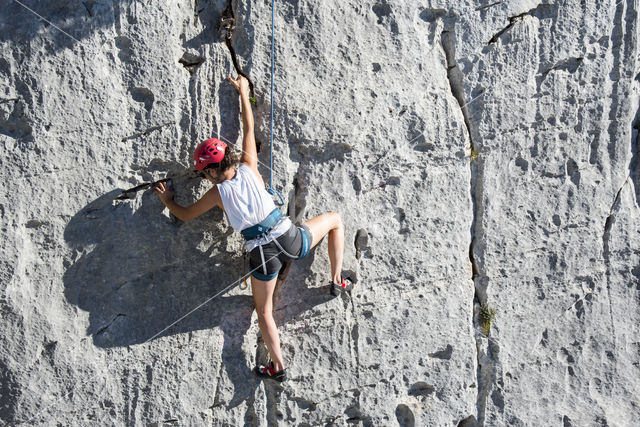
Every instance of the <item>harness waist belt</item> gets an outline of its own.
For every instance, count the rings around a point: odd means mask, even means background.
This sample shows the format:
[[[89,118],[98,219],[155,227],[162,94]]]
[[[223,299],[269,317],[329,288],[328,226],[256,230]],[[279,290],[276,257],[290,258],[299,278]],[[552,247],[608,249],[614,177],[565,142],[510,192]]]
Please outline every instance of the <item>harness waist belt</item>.
[[[283,216],[279,209],[276,208],[261,222],[251,227],[245,229],[240,232],[246,240],[250,240],[265,234],[269,232],[280,220]]]

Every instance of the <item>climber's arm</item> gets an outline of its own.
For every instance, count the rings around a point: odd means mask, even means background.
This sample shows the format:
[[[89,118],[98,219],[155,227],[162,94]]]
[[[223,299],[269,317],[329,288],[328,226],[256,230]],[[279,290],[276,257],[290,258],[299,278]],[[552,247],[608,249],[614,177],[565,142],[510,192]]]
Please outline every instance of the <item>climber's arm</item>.
[[[247,79],[242,76],[238,76],[236,80],[228,76],[228,79],[240,95],[240,101],[243,125],[243,137],[241,162],[250,167],[259,176],[257,167],[258,161],[254,129],[254,121],[251,104],[249,96],[249,84]]]
[[[223,207],[219,192],[217,186],[215,186],[208,191],[196,202],[188,207],[184,207],[180,205],[173,200],[173,191],[169,189],[165,182],[159,182],[154,188],[154,190],[163,204],[178,218],[183,221],[187,222],[199,216],[217,206],[221,208]]]

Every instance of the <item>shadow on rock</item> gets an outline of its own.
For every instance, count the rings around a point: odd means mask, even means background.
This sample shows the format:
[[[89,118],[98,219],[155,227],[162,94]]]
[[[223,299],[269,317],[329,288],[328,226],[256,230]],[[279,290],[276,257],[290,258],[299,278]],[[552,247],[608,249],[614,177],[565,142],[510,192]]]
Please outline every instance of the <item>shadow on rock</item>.
[[[73,47],[76,43],[93,36],[96,32],[119,25],[117,21],[121,16],[131,22],[135,19],[133,11],[128,11],[126,3],[122,6],[119,1],[109,2],[94,0],[87,0],[79,2],[64,1],[50,2],[40,2],[21,0],[8,2],[3,6],[4,10],[0,18],[0,41],[11,41],[27,46],[31,40],[46,34],[46,48],[53,50]]]
[[[240,341],[246,334],[250,326],[253,303],[249,295],[220,296],[208,302],[216,294],[239,279],[243,268],[242,258],[221,248],[228,248],[231,231],[223,232],[222,211],[213,211],[189,223],[178,226],[160,213],[163,207],[150,191],[134,199],[122,201],[115,199],[123,193],[117,189],[90,203],[74,216],[65,229],[65,241],[75,250],[75,260],[69,263],[64,275],[65,293],[67,300],[89,314],[89,326],[87,332],[96,346],[104,348],[126,346],[144,343],[149,339],[218,327],[222,330],[224,339],[222,350],[223,365],[235,390],[234,402],[252,394],[257,382],[247,381],[248,374]],[[167,327],[187,314],[185,318],[165,331]],[[213,233],[202,233],[209,228]]]
[[[115,198],[122,193],[116,190],[90,203],[71,219],[65,230],[65,240],[75,251],[75,260],[68,265],[64,275],[65,295],[68,301],[89,313],[90,325],[87,332],[97,347],[126,346],[143,343],[159,333],[158,337],[221,326],[225,334],[242,335],[248,330],[253,306],[250,296],[221,296],[207,303],[170,328],[162,332],[166,327],[208,300],[214,295],[238,279],[242,270],[242,259],[233,252],[226,252],[230,233],[213,233],[209,238],[203,237],[202,230],[211,229],[222,220],[222,212],[211,212],[189,223],[178,226],[160,214],[162,207],[150,191],[134,200],[119,201]]]
[[[149,16],[150,10],[132,2],[91,0],[75,1],[38,2],[31,0],[5,2],[0,19],[0,42],[11,41],[27,46],[31,40],[46,34],[45,48],[53,50],[58,50],[72,47],[77,43],[93,37],[95,33],[115,28],[118,33],[117,39],[123,37],[127,38],[125,34],[120,34],[122,28],[130,28],[135,31],[141,20],[141,15]],[[204,31],[192,41],[194,46],[215,42],[219,42],[218,29],[220,17],[227,5],[227,0],[212,0],[205,2],[196,2],[193,14],[203,25]]]
[[[74,254],[72,260],[67,260],[64,278],[66,300],[89,314],[88,334],[96,347],[109,348],[143,344],[156,338],[218,327],[223,333],[222,360],[230,381],[234,386],[234,398],[224,404],[227,408],[236,406],[253,393],[258,382],[249,380],[241,343],[250,327],[253,308],[252,298],[247,295],[226,296],[224,292],[213,300],[211,298],[241,278],[244,266],[237,242],[230,240],[233,230],[226,225],[221,211],[213,210],[190,222],[177,224],[161,214],[163,207],[151,190],[132,198],[120,200],[121,190],[115,190],[90,203],[74,216],[65,229],[64,237]],[[317,289],[297,289],[295,295],[283,296],[289,302],[295,301],[295,308],[279,313],[281,323],[329,300],[325,288],[320,296]]]
[[[195,16],[202,30],[199,34],[183,43],[183,47],[198,50],[204,45],[209,45],[213,43],[224,43],[223,35],[220,28],[221,21],[228,4],[228,0],[212,0],[211,3],[207,2],[198,6]]]

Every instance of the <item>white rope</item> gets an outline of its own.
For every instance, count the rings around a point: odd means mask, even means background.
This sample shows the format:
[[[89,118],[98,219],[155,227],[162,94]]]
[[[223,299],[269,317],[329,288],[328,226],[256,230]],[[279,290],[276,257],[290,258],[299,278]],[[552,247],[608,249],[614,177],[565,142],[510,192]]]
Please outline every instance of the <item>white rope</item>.
[[[76,41],[76,42],[81,43],[79,40],[60,28],[33,10],[28,7],[18,0],[15,0],[16,2],[17,3],[40,18],[41,19],[60,31],[64,34]]]
[[[240,282],[248,276],[262,266],[258,266],[242,277],[226,287],[213,296],[209,298],[205,301],[181,317],[177,320],[166,327],[141,344],[145,344],[152,340],[175,325],[180,322],[211,301],[228,290],[236,286]],[[270,258],[267,262],[279,256],[283,251]],[[263,264],[266,265],[266,262]]]

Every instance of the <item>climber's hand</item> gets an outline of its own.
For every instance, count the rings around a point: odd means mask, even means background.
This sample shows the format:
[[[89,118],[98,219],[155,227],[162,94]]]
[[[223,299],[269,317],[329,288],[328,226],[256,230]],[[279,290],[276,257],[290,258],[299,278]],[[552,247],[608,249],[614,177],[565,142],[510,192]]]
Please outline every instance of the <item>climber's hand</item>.
[[[174,194],[174,192],[170,189],[166,182],[159,182],[154,186],[154,190],[160,200],[164,203],[168,201],[173,200]]]
[[[240,95],[248,94],[249,88],[249,84],[248,80],[244,77],[240,75],[235,79],[230,76],[227,77],[228,80],[233,86]]]

